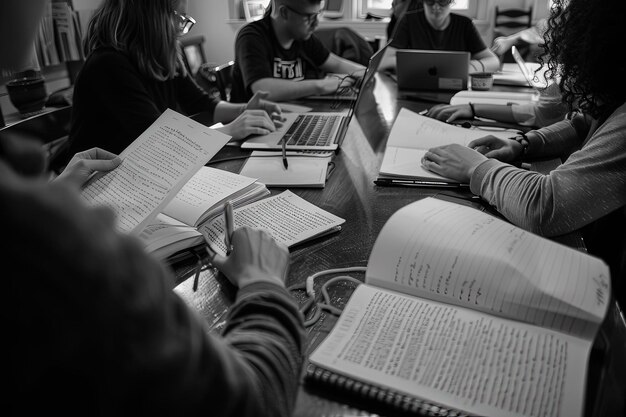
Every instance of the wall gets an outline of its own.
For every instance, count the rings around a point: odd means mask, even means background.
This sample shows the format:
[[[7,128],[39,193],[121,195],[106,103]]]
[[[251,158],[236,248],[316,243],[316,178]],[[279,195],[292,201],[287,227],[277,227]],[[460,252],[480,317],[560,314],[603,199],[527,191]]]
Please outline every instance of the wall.
[[[204,35],[206,39],[205,49],[207,54],[207,58],[210,62],[221,63],[226,62],[234,58],[234,42],[237,31],[246,22],[236,19],[231,19],[231,16],[238,16],[240,0],[188,0],[189,14],[197,19],[197,24],[192,30],[192,35]],[[526,8],[531,4],[535,9],[535,20],[547,16],[547,0],[478,0],[478,15],[474,22],[486,42],[490,45],[492,38],[492,26],[494,9],[497,4],[501,9],[512,8]],[[319,27],[350,26],[366,37],[384,36],[386,23],[382,22],[372,22],[322,21]],[[545,10],[538,11],[539,7]]]

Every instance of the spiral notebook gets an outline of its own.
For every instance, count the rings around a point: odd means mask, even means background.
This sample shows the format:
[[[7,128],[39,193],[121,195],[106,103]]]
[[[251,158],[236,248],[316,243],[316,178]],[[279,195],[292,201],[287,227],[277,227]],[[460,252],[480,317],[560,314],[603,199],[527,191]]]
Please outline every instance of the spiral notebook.
[[[305,377],[307,383],[321,386],[326,388],[340,391],[354,397],[356,399],[365,399],[376,403],[382,406],[403,414],[436,417],[469,417],[468,415],[456,410],[453,410],[415,397],[385,389],[350,378],[340,374],[335,373],[322,367],[309,363],[306,368]]]
[[[610,296],[609,268],[599,259],[530,233],[487,213],[464,205],[429,197],[407,205],[394,213],[379,233],[368,261],[364,282],[356,287],[329,333],[309,356],[309,362],[324,370],[309,369],[310,380],[319,380],[339,391],[340,387],[400,410],[438,416],[467,414],[494,417],[528,417],[542,415],[561,417],[583,417],[588,361],[595,336],[607,313]]]

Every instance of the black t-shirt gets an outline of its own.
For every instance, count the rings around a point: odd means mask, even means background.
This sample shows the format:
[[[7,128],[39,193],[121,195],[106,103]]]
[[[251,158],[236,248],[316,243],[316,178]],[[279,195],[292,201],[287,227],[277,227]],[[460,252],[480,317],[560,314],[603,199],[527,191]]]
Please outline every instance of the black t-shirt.
[[[449,51],[466,51],[474,54],[486,49],[486,45],[472,22],[470,18],[452,13],[450,15],[450,23],[447,28],[441,31],[433,29],[426,19],[424,10],[408,11],[404,17],[398,22],[394,38],[390,46],[400,49],[448,50]]]
[[[324,74],[317,69],[327,60],[330,52],[319,40],[314,33],[308,40],[295,40],[289,49],[284,49],[278,41],[273,29],[271,16],[267,16],[262,19],[248,24],[241,29],[237,36],[235,44],[235,64],[233,70],[233,84],[231,94],[231,102],[246,102],[252,95],[250,87],[255,81],[265,78],[276,78],[293,80],[314,79],[319,78]]]
[[[111,48],[102,48],[91,53],[83,66],[75,84],[73,102],[73,108],[69,155],[95,147],[99,147],[118,154],[137,138],[146,129],[168,108],[187,115],[208,111],[212,114],[218,101],[201,89],[189,75],[162,81],[146,77],[126,54]]]

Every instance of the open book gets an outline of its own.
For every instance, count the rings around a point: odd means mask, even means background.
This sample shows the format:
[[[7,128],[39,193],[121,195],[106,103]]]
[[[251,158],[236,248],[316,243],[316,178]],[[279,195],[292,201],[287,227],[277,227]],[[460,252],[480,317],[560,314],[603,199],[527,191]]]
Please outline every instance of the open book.
[[[610,294],[609,269],[601,260],[535,235],[473,208],[432,198],[426,198],[402,208],[391,217],[378,236],[369,259],[365,283],[357,287],[332,331],[311,355],[310,362],[315,366],[341,376],[332,381],[358,381],[358,386],[375,386],[378,397],[419,404],[431,403],[448,410],[483,416],[579,416],[583,414],[587,363],[594,338],[607,311]]]
[[[88,204],[95,206],[109,206],[116,214],[117,226],[120,231],[136,234],[140,233],[163,209],[200,168],[208,162],[229,140],[229,136],[201,124],[168,108],[157,120],[120,154],[121,164],[113,171],[95,174],[82,190],[82,195]]]
[[[424,155],[430,148],[454,143],[466,145],[473,140],[488,135],[492,135],[506,138],[516,135],[510,131],[487,131],[476,129],[469,129],[444,123],[435,119],[420,115],[402,107],[393,125],[389,135],[377,182],[381,184],[397,182],[413,183],[419,185],[430,185],[439,186],[452,185],[457,186],[462,185],[455,181],[436,174],[426,169],[420,164]]]
[[[237,208],[267,196],[269,192],[265,185],[252,178],[222,170],[204,166],[192,177],[156,217],[154,221],[146,226],[139,235],[145,246],[146,250],[161,259],[165,259],[185,249],[203,244],[203,237],[197,230],[202,224],[222,214],[224,202],[228,200]]]
[[[233,200],[234,210],[234,227],[247,226],[266,230],[277,241],[289,247],[335,232],[339,231],[345,220],[322,209],[287,190],[277,195],[265,198],[249,203],[238,204],[238,200]],[[212,216],[196,227],[190,226],[162,215],[157,218],[165,223],[156,223],[147,227],[139,237],[143,240],[147,250],[163,260],[180,250],[208,243],[215,252],[225,255],[226,249],[224,242],[225,230],[224,216],[220,215],[221,209],[216,216]]]

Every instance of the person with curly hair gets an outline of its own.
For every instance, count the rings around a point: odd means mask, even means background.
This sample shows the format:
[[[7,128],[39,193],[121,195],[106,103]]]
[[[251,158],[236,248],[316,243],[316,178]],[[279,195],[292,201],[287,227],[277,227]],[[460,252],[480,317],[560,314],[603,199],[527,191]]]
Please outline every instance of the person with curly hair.
[[[470,142],[468,146],[450,145],[430,149],[423,158],[424,167],[438,174],[469,184],[472,192],[480,196],[513,223],[540,235],[555,236],[578,230],[582,232],[589,251],[603,258],[611,267],[614,278],[624,273],[626,216],[626,79],[626,68],[622,55],[617,52],[626,42],[626,2],[618,0],[555,0],[548,23],[541,63],[547,66],[548,77],[558,77],[563,99],[572,110],[576,106],[580,111],[571,118],[509,140],[487,136]],[[509,164],[515,161],[544,157],[561,157],[562,164],[548,174],[527,171]]]

